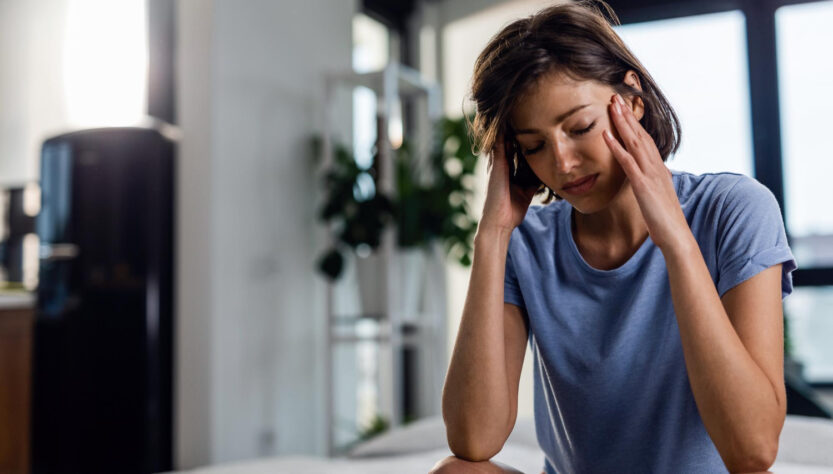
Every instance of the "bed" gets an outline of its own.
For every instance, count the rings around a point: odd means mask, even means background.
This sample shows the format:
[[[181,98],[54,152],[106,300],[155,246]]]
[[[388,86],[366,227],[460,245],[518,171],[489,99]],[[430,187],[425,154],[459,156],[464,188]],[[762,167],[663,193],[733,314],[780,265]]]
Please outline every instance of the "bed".
[[[330,459],[298,455],[292,455],[215,465],[182,472],[197,474],[267,474],[302,473],[323,474],[338,473],[351,474],[398,473],[426,473],[439,460],[451,454],[445,443],[444,428],[440,417],[421,420],[389,432],[357,446],[346,457]],[[769,470],[779,474],[798,474],[833,473],[833,421],[825,419],[788,415],[781,435],[779,452],[775,465]],[[536,443],[533,421],[527,418],[520,418],[501,452],[492,459],[512,466],[526,473],[540,473],[543,463],[543,455]]]

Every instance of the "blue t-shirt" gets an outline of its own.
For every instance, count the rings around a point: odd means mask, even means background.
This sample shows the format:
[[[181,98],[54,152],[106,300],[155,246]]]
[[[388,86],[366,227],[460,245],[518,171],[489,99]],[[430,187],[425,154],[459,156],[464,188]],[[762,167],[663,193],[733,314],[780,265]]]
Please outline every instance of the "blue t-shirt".
[[[701,420],[689,383],[663,254],[649,236],[625,264],[610,271],[591,267],[580,255],[571,233],[571,205],[563,200],[544,206],[531,206],[522,224],[512,232],[507,258],[503,300],[525,309],[529,318],[529,342],[534,361],[534,410],[538,442],[545,454],[545,471],[550,474],[634,472],[647,473],[710,473],[727,471]],[[682,208],[720,296],[771,265],[782,263],[782,298],[792,292],[791,272],[797,267],[787,241],[778,204],[771,192],[756,180],[736,173],[694,174],[672,170],[672,178]]]

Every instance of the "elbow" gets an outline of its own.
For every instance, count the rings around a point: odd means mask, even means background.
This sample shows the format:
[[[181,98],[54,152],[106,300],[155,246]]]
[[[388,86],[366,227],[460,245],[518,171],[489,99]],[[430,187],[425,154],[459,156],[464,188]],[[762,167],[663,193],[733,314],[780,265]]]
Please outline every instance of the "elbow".
[[[469,423],[450,423],[446,419],[446,435],[449,448],[456,457],[471,462],[487,461],[500,452],[507,437],[479,424]]]
[[[778,441],[777,438],[773,440],[767,439],[734,454],[731,458],[726,460],[726,466],[730,473],[753,473],[766,472],[775,462],[778,450]]]
[[[452,436],[449,432],[448,439],[448,444],[451,451],[456,457],[467,461],[476,462],[487,461],[500,452],[502,446],[471,436]]]
[[[472,462],[488,461],[501,451],[514,423],[500,422],[502,417],[496,415],[484,417],[482,411],[467,412],[444,398],[442,406],[442,413],[446,429],[447,442],[450,450],[458,458]],[[508,430],[507,425],[511,426]]]

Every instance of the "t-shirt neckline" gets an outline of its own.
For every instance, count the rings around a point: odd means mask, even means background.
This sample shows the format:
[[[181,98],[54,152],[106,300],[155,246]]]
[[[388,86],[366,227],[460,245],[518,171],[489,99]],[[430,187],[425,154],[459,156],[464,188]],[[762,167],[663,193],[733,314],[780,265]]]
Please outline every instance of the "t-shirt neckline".
[[[641,260],[650,247],[654,246],[651,236],[647,236],[635,253],[631,255],[627,261],[618,267],[608,270],[604,270],[593,267],[585,260],[578,249],[572,233],[572,225],[571,218],[573,207],[568,204],[561,213],[559,225],[561,235],[568,243],[572,255],[578,262],[580,267],[586,272],[598,277],[613,277],[630,274],[638,267]],[[672,179],[678,198],[680,193],[678,172],[671,170],[672,174]]]

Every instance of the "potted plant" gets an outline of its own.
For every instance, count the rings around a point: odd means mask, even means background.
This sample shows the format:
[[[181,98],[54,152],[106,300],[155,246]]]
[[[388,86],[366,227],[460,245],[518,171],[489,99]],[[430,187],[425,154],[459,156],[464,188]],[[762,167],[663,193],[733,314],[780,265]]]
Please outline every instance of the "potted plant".
[[[413,158],[410,143],[405,141],[397,151],[395,163],[397,195],[395,202],[395,213],[398,245],[403,248],[423,247],[435,240],[442,241],[447,253],[465,266],[471,265],[472,239],[478,223],[472,216],[468,203],[473,193],[473,176],[478,158],[472,151],[465,120],[445,118],[438,123],[437,142],[432,148],[427,167],[420,167]]]
[[[384,228],[393,218],[393,205],[388,197],[362,186],[362,181],[375,180],[375,170],[371,168],[367,170],[360,168],[349,151],[344,146],[339,145],[335,147],[333,166],[327,170],[324,179],[327,194],[319,214],[320,219],[332,225],[336,240],[335,245],[321,256],[318,262],[318,269],[331,280],[339,279],[344,267],[344,252],[348,250],[364,250],[366,254],[379,246]],[[313,146],[318,146],[316,141]]]
[[[389,197],[378,191],[372,183],[368,186],[367,181],[376,181],[376,168],[362,169],[356,163],[351,153],[343,146],[336,146],[333,165],[326,173],[324,180],[326,195],[319,218],[332,226],[336,239],[335,245],[321,256],[318,262],[318,269],[331,280],[339,279],[344,267],[344,252],[351,250],[369,251],[379,246],[382,233],[387,225],[396,225],[397,246],[404,249],[424,248],[434,241],[442,242],[446,253],[466,267],[471,264],[472,240],[478,223],[471,215],[468,203],[472,194],[473,176],[477,158],[473,153],[464,118],[456,119],[443,119],[437,123],[436,143],[432,146],[428,164],[417,164],[414,159],[411,145],[406,141],[395,151],[394,160],[397,195]]]

